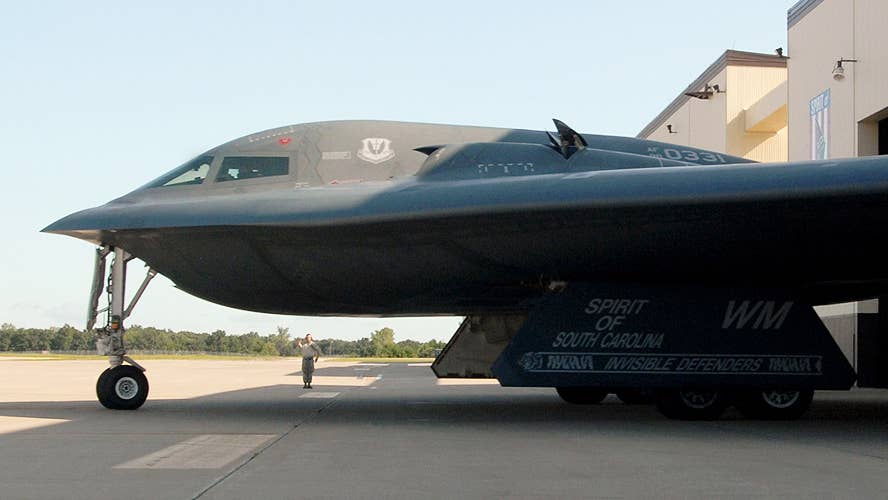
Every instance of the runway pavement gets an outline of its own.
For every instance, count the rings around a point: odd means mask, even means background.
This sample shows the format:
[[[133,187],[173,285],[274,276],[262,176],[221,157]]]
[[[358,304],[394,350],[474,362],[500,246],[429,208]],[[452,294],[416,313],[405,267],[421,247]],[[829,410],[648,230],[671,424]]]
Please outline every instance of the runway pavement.
[[[108,411],[95,402],[94,381],[106,364],[100,361],[31,361],[0,358],[0,499],[159,498],[185,499],[300,498],[767,498],[884,498],[888,487],[888,391],[819,392],[809,414],[797,422],[750,422],[731,412],[719,422],[681,422],[664,419],[650,406],[625,406],[612,397],[596,407],[563,404],[551,389],[506,389],[495,385],[437,384],[427,365],[322,363],[311,390],[303,390],[298,361],[187,361],[145,360],[152,393],[138,412]]]

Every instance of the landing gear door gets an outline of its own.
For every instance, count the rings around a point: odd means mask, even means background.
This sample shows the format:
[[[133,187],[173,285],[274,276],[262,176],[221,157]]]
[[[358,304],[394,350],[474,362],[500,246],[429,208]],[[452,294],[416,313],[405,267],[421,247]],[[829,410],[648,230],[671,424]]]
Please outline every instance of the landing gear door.
[[[572,284],[561,293],[548,296],[530,312],[528,319],[496,361],[492,370],[503,386],[585,387],[770,387],[812,389],[849,389],[856,378],[853,370],[810,305],[794,300],[785,292],[777,290],[717,288]]]

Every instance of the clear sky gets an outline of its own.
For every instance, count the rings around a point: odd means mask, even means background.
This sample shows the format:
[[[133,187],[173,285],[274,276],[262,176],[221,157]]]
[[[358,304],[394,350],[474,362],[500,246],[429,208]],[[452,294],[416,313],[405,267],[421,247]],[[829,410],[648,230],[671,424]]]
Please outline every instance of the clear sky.
[[[92,265],[92,246],[73,238],[39,233],[41,228],[75,210],[100,205],[137,187],[208,148],[255,131],[295,123],[342,119],[382,119],[552,130],[550,118],[557,117],[583,132],[634,136],[726,49],[771,53],[786,45],[786,11],[796,0],[698,1],[450,1],[444,2],[156,1],[141,3],[113,1],[71,2],[8,2],[0,15],[0,148],[3,158],[0,198],[3,233],[0,264],[0,321],[22,327],[83,326]],[[243,312],[211,304],[176,290],[168,279],[154,280],[129,322],[179,330],[271,333],[278,325],[319,337],[360,338],[383,326],[392,326],[398,339],[448,339],[462,318],[369,319],[311,318]],[[130,263],[130,281],[141,280],[141,267]]]

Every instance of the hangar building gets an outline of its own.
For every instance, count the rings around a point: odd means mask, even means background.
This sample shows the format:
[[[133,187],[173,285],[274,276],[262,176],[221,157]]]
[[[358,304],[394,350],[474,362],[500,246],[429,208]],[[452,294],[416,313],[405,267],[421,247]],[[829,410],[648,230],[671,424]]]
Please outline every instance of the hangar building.
[[[788,50],[777,49],[773,55],[728,50],[714,62],[639,133],[637,137],[715,150],[764,162],[792,161],[888,154],[888,58],[888,3],[883,0],[801,0],[787,11]],[[859,386],[888,387],[888,296],[876,300],[819,307],[818,312],[859,374]]]

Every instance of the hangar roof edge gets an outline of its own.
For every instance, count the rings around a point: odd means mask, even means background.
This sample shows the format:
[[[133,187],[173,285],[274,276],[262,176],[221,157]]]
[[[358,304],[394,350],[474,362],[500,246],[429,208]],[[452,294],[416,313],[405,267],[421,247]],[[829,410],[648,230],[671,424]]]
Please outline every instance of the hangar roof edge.
[[[824,0],[800,0],[787,11],[787,27],[788,29],[792,27],[806,15],[820,4]]]
[[[720,72],[728,66],[781,67],[786,68],[788,57],[776,55],[732,50],[727,50],[717,59],[644,128],[635,137],[642,138],[647,137],[658,128],[684,104],[690,99],[685,93],[699,91],[707,84]]]

